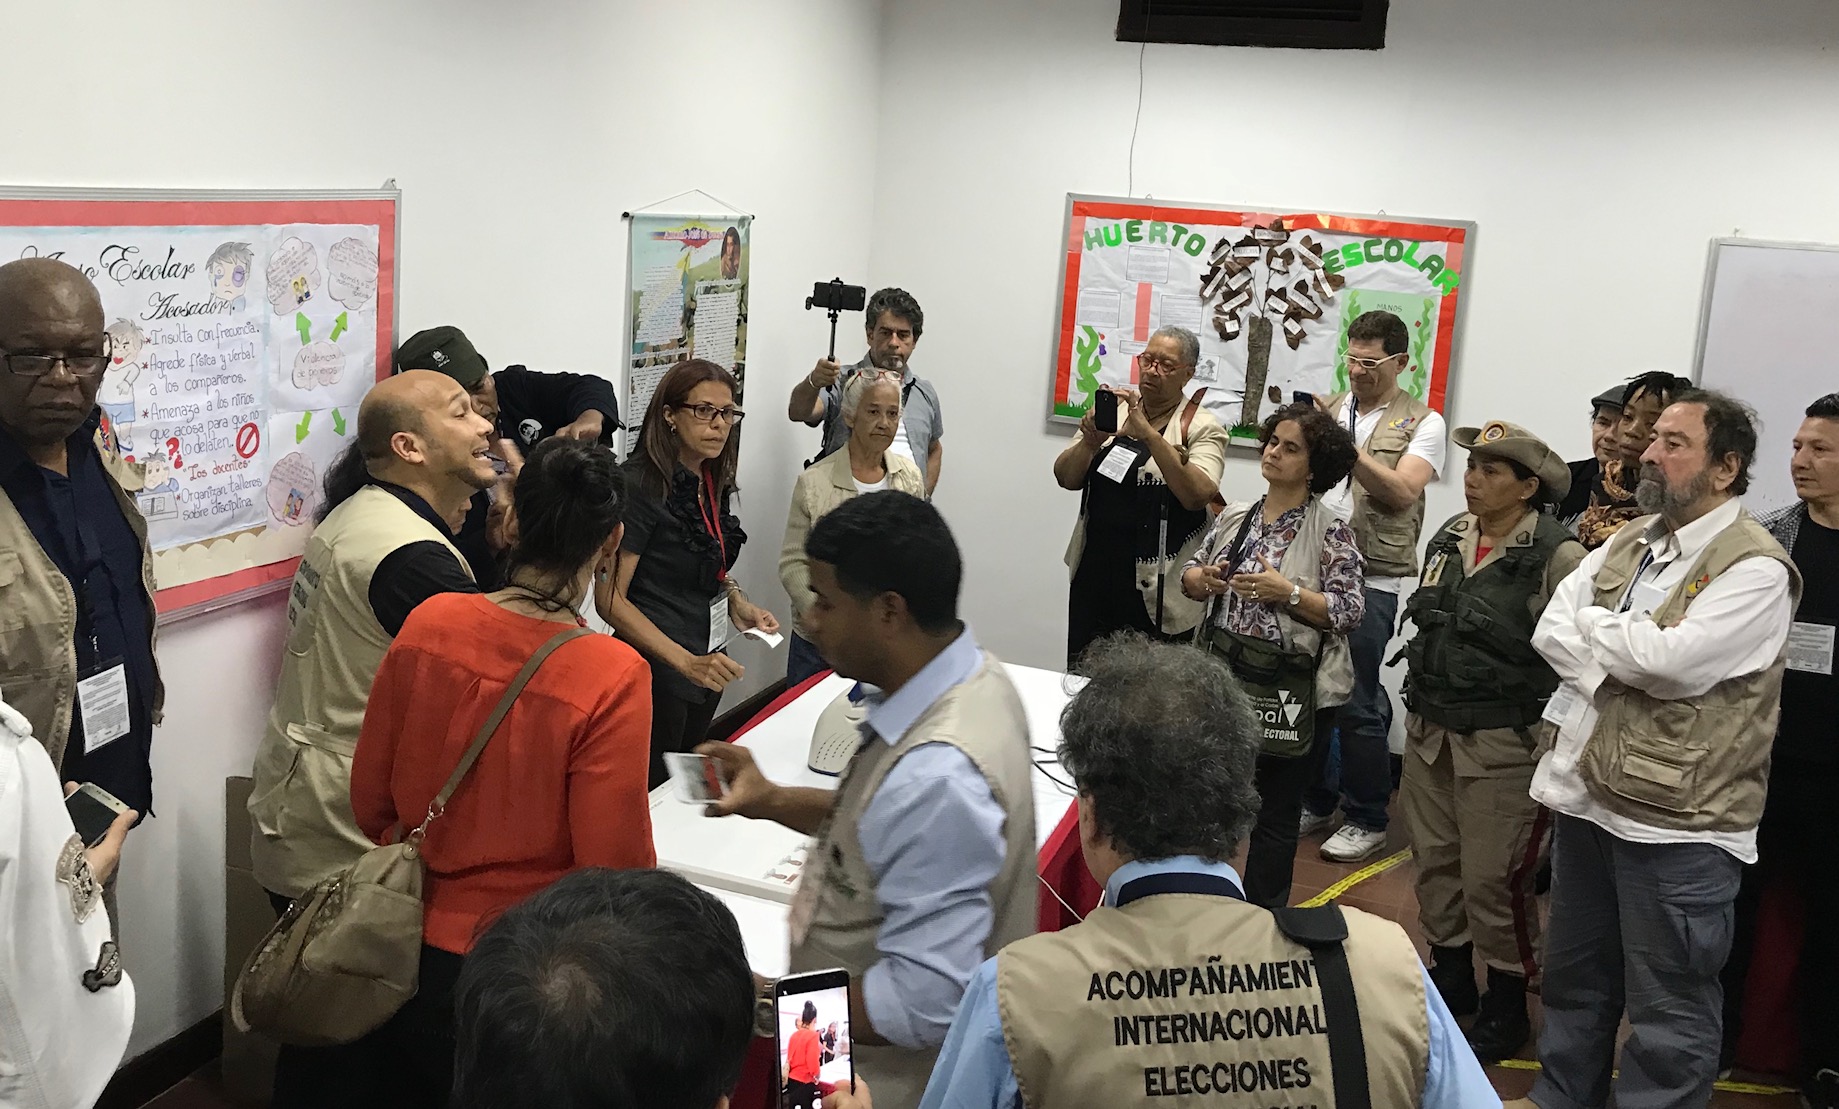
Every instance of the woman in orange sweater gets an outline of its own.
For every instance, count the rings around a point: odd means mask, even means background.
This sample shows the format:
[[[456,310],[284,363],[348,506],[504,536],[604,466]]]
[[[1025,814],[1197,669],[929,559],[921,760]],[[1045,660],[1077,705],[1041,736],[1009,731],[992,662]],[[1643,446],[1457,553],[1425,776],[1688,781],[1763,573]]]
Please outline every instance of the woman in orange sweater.
[[[578,867],[644,868],[656,865],[646,792],[651,715],[649,666],[631,647],[611,636],[589,636],[563,644],[534,674],[427,836],[424,941],[419,994],[373,1036],[393,1058],[391,1088],[351,1103],[444,1106],[452,1073],[451,989],[475,937],[495,915]],[[397,827],[420,824],[432,800],[521,667],[561,627],[580,623],[575,609],[593,583],[598,593],[610,589],[626,499],[623,477],[610,451],[591,443],[553,437],[536,446],[514,484],[515,539],[506,564],[506,587],[491,595],[439,594],[413,610],[377,672],[352,765],[351,801],[358,824],[372,839],[383,843]]]
[[[806,1000],[794,1030],[788,1039],[785,1062],[786,1081],[782,1101],[783,1109],[814,1109],[821,1104],[817,1083],[821,1067],[821,1040],[814,1027],[818,1016],[814,1001]]]

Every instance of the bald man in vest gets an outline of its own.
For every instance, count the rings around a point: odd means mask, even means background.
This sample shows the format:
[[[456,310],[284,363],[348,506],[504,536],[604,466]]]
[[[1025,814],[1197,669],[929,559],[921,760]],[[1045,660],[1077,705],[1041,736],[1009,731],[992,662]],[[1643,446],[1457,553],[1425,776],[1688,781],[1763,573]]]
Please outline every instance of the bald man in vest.
[[[790,912],[792,973],[840,967],[851,973],[849,1041],[855,1065],[873,1080],[880,1109],[910,1109],[917,1104],[964,988],[980,961],[1034,929],[1037,901],[1031,755],[1024,708],[1000,661],[983,650],[956,613],[962,565],[955,542],[936,508],[914,495],[890,491],[857,496],[818,520],[806,541],[814,596],[805,622],[813,643],[838,672],[868,685],[855,752],[835,791],[774,785],[763,778],[744,746],[712,742],[696,750],[724,763],[729,791],[713,810],[771,820],[816,837]]]
[[[289,902],[375,846],[357,827],[349,801],[350,765],[374,676],[395,634],[419,602],[439,593],[477,591],[467,563],[452,540],[473,495],[496,480],[488,449],[492,423],[476,413],[465,390],[449,376],[413,369],[376,384],[361,403],[354,447],[327,475],[326,510],[307,545],[289,593],[288,632],[273,708],[255,762],[249,808],[253,872],[280,914]],[[346,1105],[341,1072],[370,1064],[356,1057],[365,1044],[329,1048],[284,1048],[276,1068],[274,1107]]]
[[[1758,439],[1752,415],[1739,402],[1714,391],[1683,391],[1660,415],[1642,461],[1636,502],[1649,514],[1625,525],[1559,585],[1533,633],[1532,644],[1562,679],[1547,706],[1531,796],[1555,813],[1552,886],[1542,998],[1541,1073],[1526,1103],[1544,1109],[1587,1109],[1613,1100],[1622,1109],[1704,1106],[1719,1067],[1722,996],[1719,973],[1729,953],[1741,865],[1755,863],[1792,614],[1800,594],[1800,576],[1786,552],[1741,505]],[[1619,1026],[1625,1013],[1631,1029],[1613,1079]]]
[[[1078,789],[1079,828],[1086,865],[1105,890],[1104,904],[1072,928],[1019,940],[982,965],[970,985],[922,1101],[923,1109],[1064,1109],[1164,1104],[1169,1096],[1228,1106],[1312,1105],[1325,1109],[1419,1106],[1454,1109],[1498,1104],[1498,1099],[1402,930],[1389,921],[1339,906],[1271,911],[1248,903],[1229,859],[1253,823],[1260,802],[1253,782],[1261,737],[1250,703],[1226,664],[1205,652],[1124,633],[1099,641],[1083,658],[1089,680],[1062,712],[1059,757]]]

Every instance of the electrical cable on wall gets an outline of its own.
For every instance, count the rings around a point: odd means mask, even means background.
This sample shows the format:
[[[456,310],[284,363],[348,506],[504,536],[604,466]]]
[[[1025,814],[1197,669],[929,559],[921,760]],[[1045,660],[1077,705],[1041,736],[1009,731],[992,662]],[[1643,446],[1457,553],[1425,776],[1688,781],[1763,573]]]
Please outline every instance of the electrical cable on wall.
[[[1139,56],[1139,84],[1135,115],[1133,119],[1133,127],[1128,154],[1126,195],[1134,197],[1134,154],[1144,97],[1144,64],[1149,35],[1149,24],[1151,3],[1146,2],[1143,34],[1144,40],[1140,45]]]

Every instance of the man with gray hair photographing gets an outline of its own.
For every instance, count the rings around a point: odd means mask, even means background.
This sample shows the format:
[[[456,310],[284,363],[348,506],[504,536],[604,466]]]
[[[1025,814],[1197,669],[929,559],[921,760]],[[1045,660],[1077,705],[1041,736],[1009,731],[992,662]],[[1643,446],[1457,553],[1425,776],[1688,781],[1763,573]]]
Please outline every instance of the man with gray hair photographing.
[[[1401,929],[1389,921],[1342,907],[1269,910],[1248,904],[1229,860],[1260,806],[1252,780],[1262,736],[1244,692],[1223,660],[1195,649],[1122,633],[1097,642],[1083,657],[1088,681],[1061,714],[1060,763],[1074,778],[1085,864],[1105,891],[1104,904],[1071,929],[1016,940],[982,965],[973,977],[925,1093],[922,1109],[990,1107],[1029,1109],[1150,1104],[1165,1096],[1221,1099],[1220,1104],[1310,1104],[1337,1109],[1376,1106],[1470,1107],[1498,1103],[1492,1088]]]
[[[1532,644],[1562,679],[1550,700],[1531,797],[1554,812],[1553,880],[1542,996],[1541,1073],[1525,1105],[1570,1109],[1614,1103],[1626,1107],[1705,1105],[1718,1072],[1722,999],[1719,974],[1729,952],[1742,863],[1755,863],[1792,612],[1801,592],[1800,574],[1777,541],[1742,508],[1758,437],[1751,412],[1721,392],[1683,391],[1659,415],[1641,463],[1636,499],[1647,516],[1628,522],[1559,585],[1533,633]],[[1625,1013],[1631,1028],[1615,1075],[1617,1032]]]

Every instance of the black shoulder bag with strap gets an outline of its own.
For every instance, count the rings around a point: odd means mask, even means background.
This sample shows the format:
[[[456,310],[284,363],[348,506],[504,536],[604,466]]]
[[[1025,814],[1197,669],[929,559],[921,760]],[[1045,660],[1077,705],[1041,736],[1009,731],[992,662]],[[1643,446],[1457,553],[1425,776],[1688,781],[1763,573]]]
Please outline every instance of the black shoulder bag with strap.
[[[1332,904],[1311,908],[1284,908],[1272,910],[1279,928],[1291,940],[1309,948],[1316,967],[1328,1028],[1328,1041],[1336,1109],[1371,1109],[1371,1095],[1357,995],[1345,949],[1348,931],[1340,906]]]

